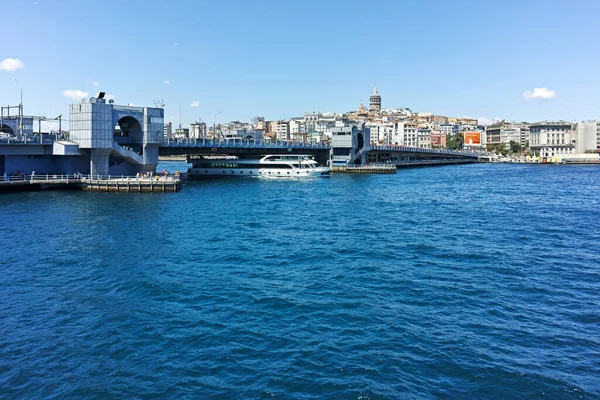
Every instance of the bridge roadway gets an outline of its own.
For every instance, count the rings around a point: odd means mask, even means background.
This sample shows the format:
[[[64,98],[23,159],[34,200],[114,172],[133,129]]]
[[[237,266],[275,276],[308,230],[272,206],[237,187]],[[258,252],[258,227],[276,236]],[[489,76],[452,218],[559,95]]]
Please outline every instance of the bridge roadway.
[[[450,150],[430,149],[393,145],[376,145],[366,147],[360,150],[357,154],[357,158],[362,158],[363,162],[370,163],[379,163],[384,162],[393,164],[397,167],[453,164],[478,162],[479,155],[475,153],[463,152]]]
[[[159,156],[182,155],[201,155],[222,154],[244,156],[255,156],[269,154],[306,154],[314,156],[317,161],[325,165],[329,158],[330,144],[287,141],[255,140],[251,139],[184,139],[182,140],[171,140],[159,147]]]
[[[268,154],[312,154],[316,160],[323,164],[327,164],[331,147],[329,143],[312,143],[288,141],[255,140],[249,139],[184,139],[182,140],[172,140],[162,145],[159,149],[159,155],[199,155],[222,154],[245,156],[252,156]],[[478,154],[474,153],[420,148],[405,146],[366,146],[357,153],[355,158],[360,161],[362,154],[366,155],[367,163],[384,162],[393,163],[400,167],[411,164],[418,165],[427,165],[472,162],[478,162]]]
[[[170,140],[160,146],[157,153],[162,156],[181,155],[217,155],[222,154],[244,156],[256,156],[268,154],[310,154],[319,162],[326,165],[329,160],[331,147],[329,143],[313,143],[289,141],[256,140],[248,139],[184,139],[182,140]],[[453,163],[478,162],[479,155],[475,153],[418,148],[405,146],[385,146],[373,145],[362,148],[355,155],[356,162],[369,163],[391,163],[397,166],[446,164]],[[0,154],[41,155],[52,155],[54,138],[43,134],[41,137],[25,141],[0,139]],[[343,161],[334,155],[332,161]]]

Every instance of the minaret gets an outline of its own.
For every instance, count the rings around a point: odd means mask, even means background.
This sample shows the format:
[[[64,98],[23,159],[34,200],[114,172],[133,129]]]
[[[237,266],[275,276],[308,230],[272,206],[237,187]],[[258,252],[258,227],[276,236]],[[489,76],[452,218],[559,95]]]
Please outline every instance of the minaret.
[[[375,86],[372,94],[370,97],[370,110],[374,112],[380,112],[381,110],[381,97],[378,92],[376,85]]]

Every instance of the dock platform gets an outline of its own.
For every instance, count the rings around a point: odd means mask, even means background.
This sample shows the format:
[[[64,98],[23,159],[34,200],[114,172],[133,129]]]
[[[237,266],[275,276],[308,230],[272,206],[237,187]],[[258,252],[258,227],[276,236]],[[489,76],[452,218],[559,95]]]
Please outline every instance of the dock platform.
[[[117,177],[111,176],[95,176],[76,174],[77,175],[59,174],[41,174],[39,175],[23,175],[6,177],[0,181],[0,193],[46,190],[80,190],[114,192],[178,192],[181,188],[181,178],[173,176],[158,177],[131,177],[121,176]]]
[[[150,192],[175,192],[179,191],[181,182],[179,178],[171,177],[161,177],[160,179],[150,178],[141,178],[131,177],[107,179],[97,178],[82,178],[81,183],[82,189],[92,191],[119,192],[119,191]]]
[[[396,174],[397,170],[396,166],[392,164],[368,164],[364,165],[357,165],[331,166],[331,173],[347,173],[370,174]]]

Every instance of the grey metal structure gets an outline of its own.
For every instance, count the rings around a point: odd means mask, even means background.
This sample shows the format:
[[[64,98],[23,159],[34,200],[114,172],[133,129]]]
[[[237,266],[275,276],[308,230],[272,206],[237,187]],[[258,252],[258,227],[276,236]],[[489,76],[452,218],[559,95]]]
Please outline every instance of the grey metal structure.
[[[0,117],[0,131],[2,135],[7,137],[9,136],[14,138],[31,137],[33,134],[33,123],[34,119],[30,116],[21,116],[17,115],[7,116],[5,115]],[[22,131],[20,128],[21,119],[22,121]]]
[[[97,98],[91,98],[89,102],[84,102],[70,105],[70,132],[69,139],[78,145],[81,150],[89,151],[90,157],[90,164],[89,173],[102,175],[117,174],[134,174],[141,171],[155,170],[158,160],[158,147],[163,143],[163,134],[164,112],[163,108],[136,107],[116,105],[111,102],[107,103],[101,96]]]
[[[356,125],[332,128],[331,159],[333,166],[340,165],[354,164],[358,160],[360,164],[364,164],[365,160],[360,151],[367,149],[370,142],[370,130],[363,122]]]

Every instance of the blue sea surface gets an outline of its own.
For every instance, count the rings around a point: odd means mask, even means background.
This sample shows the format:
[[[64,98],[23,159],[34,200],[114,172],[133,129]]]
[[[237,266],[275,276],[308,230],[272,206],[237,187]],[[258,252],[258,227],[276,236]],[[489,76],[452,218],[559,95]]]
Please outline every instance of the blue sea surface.
[[[298,180],[231,179],[187,182],[180,193],[100,193],[77,191],[52,191],[1,195],[0,203],[0,398],[172,399],[193,398],[393,399],[398,398],[600,398],[600,167],[574,166],[477,164],[399,170],[396,175],[335,175],[328,179]],[[168,169],[183,168],[166,163]]]

